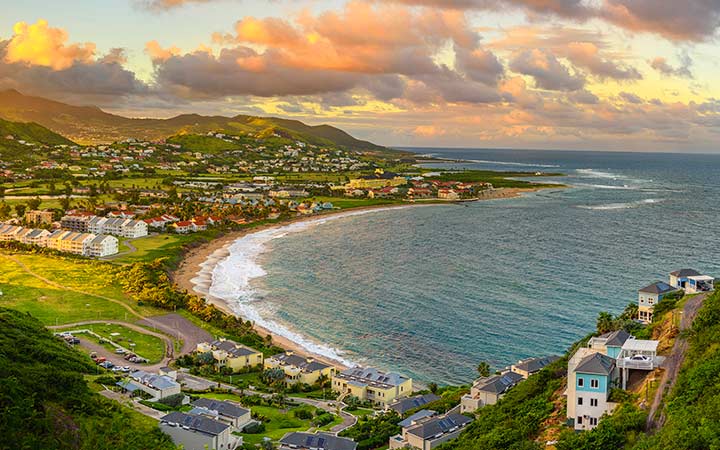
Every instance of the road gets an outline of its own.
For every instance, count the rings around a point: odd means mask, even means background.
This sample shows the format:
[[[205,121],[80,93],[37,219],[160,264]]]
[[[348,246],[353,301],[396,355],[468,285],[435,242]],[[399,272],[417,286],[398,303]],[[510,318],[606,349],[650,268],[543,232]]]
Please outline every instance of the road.
[[[677,336],[670,355],[666,358],[665,363],[664,372],[650,408],[646,424],[646,430],[651,431],[662,427],[665,420],[665,414],[661,411],[659,417],[655,417],[663,404],[663,397],[671,392],[676,382],[678,373],[683,363],[688,345],[687,341],[683,336],[682,332],[690,328],[707,294],[700,294],[687,300],[682,311],[682,317],[680,323],[680,334]]]

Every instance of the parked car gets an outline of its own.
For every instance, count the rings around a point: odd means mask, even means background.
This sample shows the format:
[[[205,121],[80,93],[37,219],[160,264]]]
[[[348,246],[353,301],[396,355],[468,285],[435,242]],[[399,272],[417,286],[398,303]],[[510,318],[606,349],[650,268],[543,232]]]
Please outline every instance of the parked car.
[[[125,355],[124,359],[127,360],[131,360],[131,359],[136,357],[136,355],[132,353],[129,353]]]
[[[116,348],[115,353],[118,354],[124,354],[125,352],[125,350],[121,348]]]
[[[95,360],[96,364],[100,364],[105,362],[106,360],[106,358],[104,357],[96,357]]]
[[[105,361],[99,364],[99,365],[104,368],[107,369],[111,369],[115,366],[114,365],[112,362],[108,361]]]
[[[643,355],[634,355],[626,359],[630,360],[628,361],[643,362],[650,362],[651,360],[651,358],[647,356]]]
[[[128,366],[124,366],[121,368],[122,372],[127,373],[131,371],[130,367]]]

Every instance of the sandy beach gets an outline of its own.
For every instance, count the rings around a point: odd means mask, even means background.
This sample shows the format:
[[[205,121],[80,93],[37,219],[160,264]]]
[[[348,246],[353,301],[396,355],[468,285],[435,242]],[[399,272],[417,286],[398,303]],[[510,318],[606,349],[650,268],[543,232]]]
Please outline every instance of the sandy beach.
[[[229,256],[229,247],[240,238],[269,229],[283,227],[295,223],[317,220],[322,217],[366,211],[418,206],[446,205],[457,202],[419,201],[415,203],[381,205],[340,210],[306,216],[301,216],[271,224],[253,227],[243,230],[231,232],[202,245],[188,250],[179,266],[172,275],[174,282],[181,288],[205,298],[211,303],[228,314],[237,315],[224,299],[210,295],[209,290],[212,283],[212,272],[216,265]],[[256,329],[262,336],[271,335],[274,343],[279,346],[299,354],[308,355],[309,351],[297,343],[287,338],[255,324]],[[504,188],[496,190],[482,198],[473,201],[513,198],[539,189]],[[342,362],[319,355],[313,353],[313,357],[341,368],[346,367]]]

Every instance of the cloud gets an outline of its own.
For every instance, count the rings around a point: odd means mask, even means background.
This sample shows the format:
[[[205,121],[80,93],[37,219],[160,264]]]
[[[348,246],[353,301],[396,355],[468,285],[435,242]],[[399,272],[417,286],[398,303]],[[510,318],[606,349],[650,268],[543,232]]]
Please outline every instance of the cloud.
[[[209,3],[216,0],[130,0],[138,7],[153,11],[165,11],[181,7],[188,4]]]
[[[657,33],[670,39],[698,41],[706,40],[715,35],[720,25],[720,2],[713,0],[604,0],[603,5],[599,12],[600,17],[618,26],[632,31]]]
[[[500,97],[495,86],[505,71],[498,58],[489,50],[479,46],[480,37],[468,23],[463,11],[416,10],[399,5],[381,5],[352,0],[341,9],[314,14],[305,11],[293,20],[247,17],[241,19],[234,25],[234,33],[214,34],[212,39],[223,46],[217,55],[206,52],[182,52],[175,48],[164,49],[155,41],[148,42],[145,49],[154,62],[156,82],[161,90],[170,91],[186,98],[202,98],[238,95],[251,95],[264,97],[322,95],[358,90],[384,102],[403,97],[409,88],[416,92],[415,101],[422,97],[435,102],[475,102],[498,101]],[[454,49],[457,67],[451,68],[436,59],[449,46]]]
[[[91,43],[75,44],[67,44],[68,36],[67,32],[58,28],[51,28],[45,20],[40,19],[37,23],[29,25],[25,22],[17,22],[13,27],[14,34],[7,44],[4,60],[9,63],[24,63],[30,65],[50,67],[55,70],[67,69],[77,62],[84,63],[91,61],[95,53],[95,45]]]
[[[637,69],[630,67],[623,67],[608,60],[601,57],[599,53],[599,49],[597,45],[591,42],[572,42],[567,45],[567,51],[566,56],[574,65],[585,67],[593,74],[601,78],[611,78],[619,80],[637,80],[643,77]]]
[[[663,57],[657,57],[650,61],[649,62],[650,66],[664,76],[671,76],[689,78],[694,78],[690,69],[692,65],[693,61],[687,53],[684,53],[679,56],[680,62],[680,66],[674,67]]]
[[[104,55],[97,56],[95,43],[68,44],[68,33],[60,28],[53,28],[44,20],[40,20],[31,26],[24,22],[18,22],[14,27],[14,34],[10,39],[0,42],[0,89],[14,88],[30,94],[47,96],[59,99],[77,98],[100,103],[105,103],[114,98],[146,92],[147,86],[136,78],[133,72],[124,68],[126,57],[123,49],[114,48]]]
[[[581,76],[577,74],[571,74],[568,68],[564,65],[554,56],[542,50],[537,49],[533,50],[526,50],[519,53],[514,57],[510,64],[510,68],[515,72],[534,77],[537,87],[544,89],[558,91],[574,91],[582,88],[585,83],[585,79]]]

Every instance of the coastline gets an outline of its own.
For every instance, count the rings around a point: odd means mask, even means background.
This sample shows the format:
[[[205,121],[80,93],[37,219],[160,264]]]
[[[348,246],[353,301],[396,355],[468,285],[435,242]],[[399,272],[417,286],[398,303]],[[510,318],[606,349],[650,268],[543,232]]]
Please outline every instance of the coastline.
[[[249,320],[234,310],[226,300],[209,293],[214,269],[231,254],[229,247],[240,239],[270,230],[283,228],[292,225],[332,218],[340,218],[345,216],[392,209],[425,206],[445,206],[472,201],[481,201],[514,198],[519,197],[526,193],[535,192],[544,188],[503,188],[495,190],[492,194],[476,199],[461,201],[418,201],[414,203],[402,203],[351,208],[312,215],[296,217],[228,233],[218,238],[187,251],[178,267],[172,274],[173,281],[179,287],[202,297],[227,314],[239,316],[245,320]],[[274,344],[300,355],[311,355],[315,358],[342,369],[349,367],[348,363],[335,358],[313,352],[298,342],[262,326],[255,321],[254,326],[260,335],[265,336],[270,335]]]

